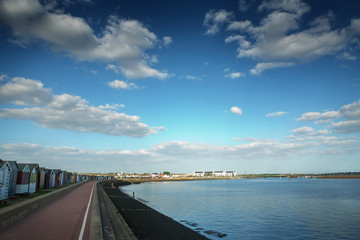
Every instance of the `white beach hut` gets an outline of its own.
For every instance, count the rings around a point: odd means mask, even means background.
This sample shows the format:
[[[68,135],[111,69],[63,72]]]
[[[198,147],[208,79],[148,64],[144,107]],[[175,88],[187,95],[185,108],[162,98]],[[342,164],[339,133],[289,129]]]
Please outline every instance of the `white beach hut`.
[[[4,162],[8,162],[11,168],[12,172],[11,171],[10,181],[8,197],[16,196],[15,195],[16,192],[17,178],[19,168],[17,162],[15,161],[6,161]]]
[[[0,200],[3,200],[8,198],[9,189],[10,185],[11,172],[11,168],[8,162],[0,162]]]

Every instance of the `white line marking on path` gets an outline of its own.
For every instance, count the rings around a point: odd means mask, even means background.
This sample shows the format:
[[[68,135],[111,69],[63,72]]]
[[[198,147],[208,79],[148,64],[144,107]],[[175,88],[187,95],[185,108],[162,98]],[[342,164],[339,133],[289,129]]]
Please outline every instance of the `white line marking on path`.
[[[85,214],[82,225],[78,240],[82,240],[83,238],[85,228],[86,224],[87,216],[88,216],[89,206],[90,208],[93,193],[94,187],[95,184],[94,183],[92,189],[89,200]]]

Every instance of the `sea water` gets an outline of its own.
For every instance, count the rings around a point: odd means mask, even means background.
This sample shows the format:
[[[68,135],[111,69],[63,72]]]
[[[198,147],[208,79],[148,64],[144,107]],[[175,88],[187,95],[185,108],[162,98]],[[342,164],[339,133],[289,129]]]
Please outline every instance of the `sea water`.
[[[210,180],[177,182],[162,182],[135,184],[121,188],[123,192],[136,197],[140,201],[207,237],[211,239],[360,239],[360,179],[309,179],[265,178],[263,179]]]

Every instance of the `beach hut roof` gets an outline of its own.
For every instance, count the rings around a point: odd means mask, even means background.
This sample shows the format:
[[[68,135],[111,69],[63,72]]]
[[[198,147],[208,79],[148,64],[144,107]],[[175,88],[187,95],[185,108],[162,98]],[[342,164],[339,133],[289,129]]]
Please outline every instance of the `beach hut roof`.
[[[19,167],[16,161],[6,161],[4,162],[8,162],[11,167],[14,165],[15,165],[18,170],[19,168]]]
[[[19,171],[23,171],[26,170],[27,167],[28,171],[30,171],[28,164],[24,163],[20,163],[18,164],[19,168]]]
[[[26,165],[30,166],[29,167],[30,169],[31,172],[33,168],[39,168],[39,165],[38,164],[31,163]]]
[[[8,168],[10,168],[11,170],[11,168],[8,162],[4,161],[3,161],[1,162],[0,163],[0,169],[6,166],[8,166]]]

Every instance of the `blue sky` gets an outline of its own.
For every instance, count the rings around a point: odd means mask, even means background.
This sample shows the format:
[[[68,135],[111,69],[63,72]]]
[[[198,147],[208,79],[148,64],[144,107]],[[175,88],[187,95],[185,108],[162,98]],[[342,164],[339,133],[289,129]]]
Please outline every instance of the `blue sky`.
[[[360,29],[359,1],[309,1],[293,0],[258,1],[254,0],[216,1],[109,1],[81,0],[75,1],[1,0],[0,8],[0,158],[25,162],[36,162],[43,166],[81,172],[160,172],[165,171],[189,173],[201,170],[234,170],[240,173],[308,173],[350,171],[360,171],[360,69],[359,65]]]

